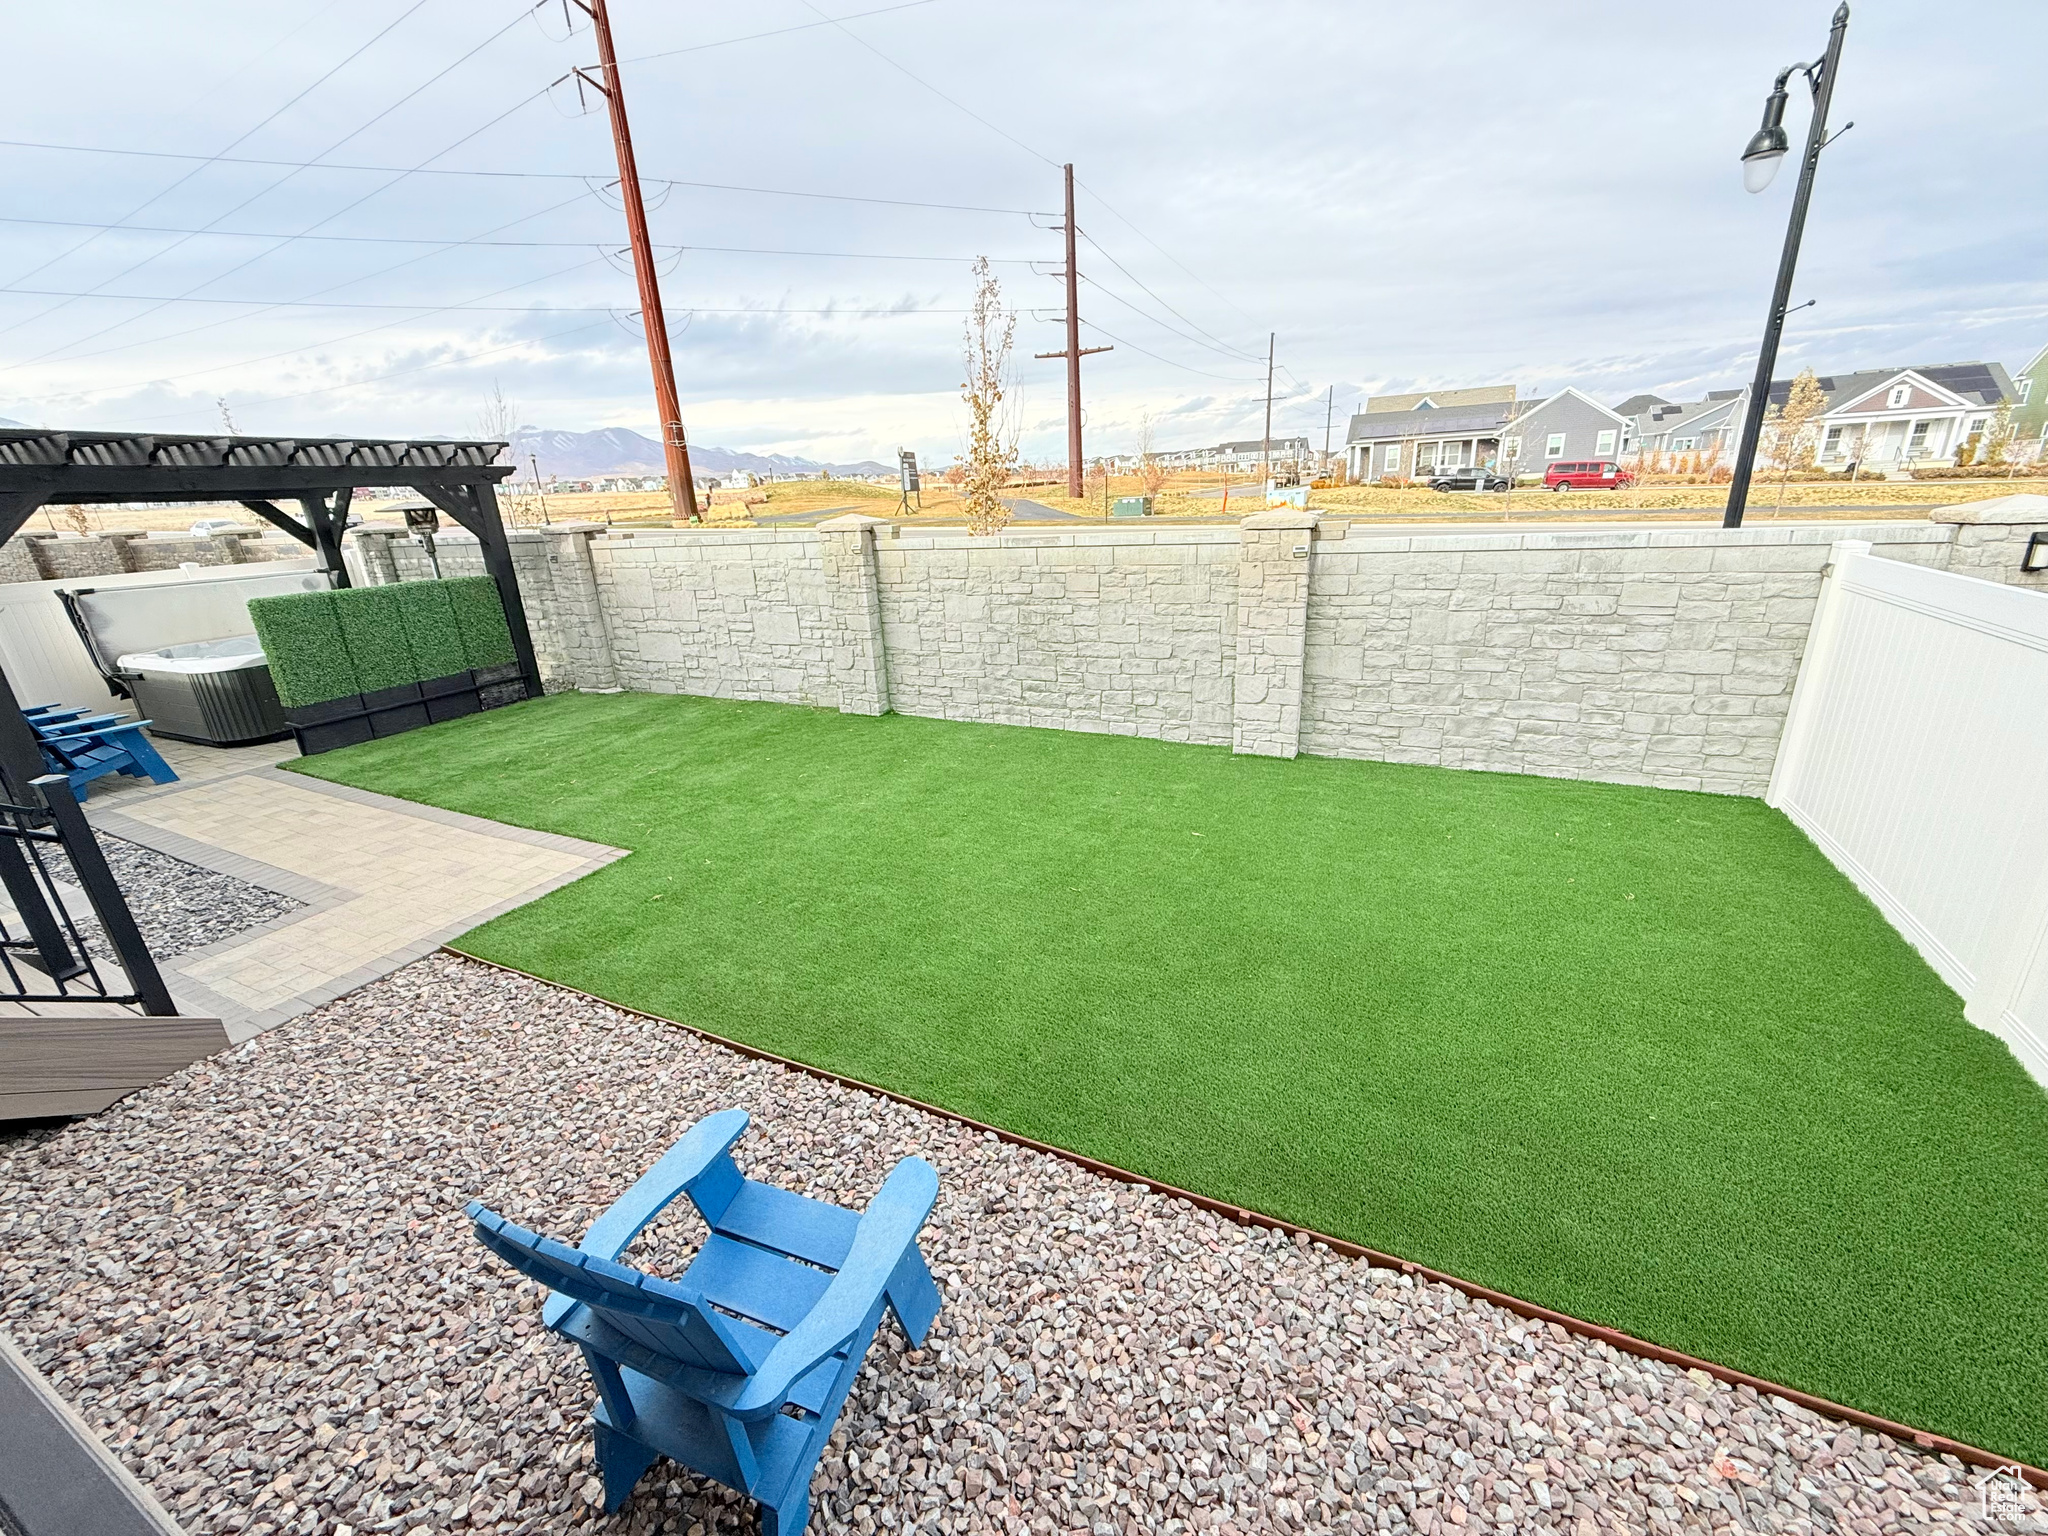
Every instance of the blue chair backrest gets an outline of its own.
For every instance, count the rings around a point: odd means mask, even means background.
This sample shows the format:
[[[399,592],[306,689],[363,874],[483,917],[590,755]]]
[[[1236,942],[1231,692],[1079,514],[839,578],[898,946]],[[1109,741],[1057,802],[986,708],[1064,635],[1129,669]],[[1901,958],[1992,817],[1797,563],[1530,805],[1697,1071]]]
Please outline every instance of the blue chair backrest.
[[[467,1208],[479,1240],[507,1263],[542,1285],[585,1304],[617,1334],[662,1358],[701,1369],[739,1376],[751,1375],[772,1339],[767,1335],[755,1346],[742,1329],[710,1307],[696,1291],[563,1244],[519,1226],[474,1201]]]

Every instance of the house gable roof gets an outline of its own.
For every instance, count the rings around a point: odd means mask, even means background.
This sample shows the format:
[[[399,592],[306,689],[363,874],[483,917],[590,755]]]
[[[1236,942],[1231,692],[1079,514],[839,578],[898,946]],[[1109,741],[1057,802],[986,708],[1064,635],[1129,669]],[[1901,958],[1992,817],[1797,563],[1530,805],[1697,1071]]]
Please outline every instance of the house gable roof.
[[[1907,368],[1877,380],[1853,394],[1846,390],[1836,391],[1825,413],[1830,416],[1876,414],[1897,410],[1940,410],[1964,407],[1974,403]],[[1897,405],[1891,404],[1891,396],[1903,388],[1907,397]]]
[[[1501,429],[1513,407],[1505,402],[1471,408],[1415,409],[1392,411],[1371,411],[1354,415],[1347,428],[1346,445],[1363,442],[1395,441],[1426,437],[1489,435]]]
[[[1568,398],[1580,402],[1594,411],[1613,420],[1618,427],[1627,425],[1626,419],[1615,411],[1599,403],[1575,388],[1567,386],[1550,397],[1528,403],[1526,408],[1516,413],[1514,419],[1518,428],[1558,405]]]
[[[1515,385],[1508,384],[1368,397],[1364,414],[1376,414],[1392,411],[1405,411],[1417,408],[1426,402],[1437,409],[1450,409],[1512,402],[1515,398]]]
[[[1660,407],[1670,407],[1673,403],[1653,394],[1642,393],[1630,397],[1613,408],[1616,413],[1624,417],[1636,417]]]

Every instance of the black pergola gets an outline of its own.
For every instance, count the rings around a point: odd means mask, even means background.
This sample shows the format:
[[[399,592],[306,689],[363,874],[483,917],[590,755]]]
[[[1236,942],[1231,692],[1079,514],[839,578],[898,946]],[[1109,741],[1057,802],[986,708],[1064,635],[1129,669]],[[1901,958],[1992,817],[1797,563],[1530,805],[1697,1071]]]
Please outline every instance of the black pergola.
[[[506,444],[480,441],[181,436],[0,428],[0,543],[12,537],[44,505],[206,501],[239,503],[307,546],[340,585],[349,585],[341,550],[351,499],[360,487],[409,487],[479,538],[486,570],[498,585],[517,660],[531,696],[542,688],[495,488],[515,467],[493,462]],[[5,673],[0,673],[0,764],[26,781],[45,770]],[[295,501],[302,515],[294,517],[277,504]]]

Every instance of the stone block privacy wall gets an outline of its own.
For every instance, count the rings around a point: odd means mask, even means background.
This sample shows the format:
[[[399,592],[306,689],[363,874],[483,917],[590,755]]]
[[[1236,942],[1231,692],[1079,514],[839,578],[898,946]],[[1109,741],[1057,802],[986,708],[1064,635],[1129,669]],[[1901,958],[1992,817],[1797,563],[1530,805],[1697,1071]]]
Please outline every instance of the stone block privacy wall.
[[[2048,497],[2015,497],[1938,510],[1925,522],[1771,524],[1730,531],[1696,525],[1371,529],[1298,513],[1262,514],[1234,527],[1031,526],[980,539],[955,530],[911,531],[871,517],[840,517],[811,530],[612,530],[584,523],[514,531],[512,550],[547,686],[665,691],[1153,737],[1285,757],[1301,752],[1761,795],[1767,783],[1832,544],[1867,539],[1879,556],[2047,590],[2048,575],[2020,571],[2030,534],[2048,530]],[[430,577],[425,550],[398,530],[362,530],[357,545],[372,581]],[[475,540],[449,533],[437,541],[444,573],[481,571]]]
[[[0,547],[0,583],[82,579],[130,572],[173,569],[183,565],[218,566],[303,557],[307,550],[283,534],[270,535],[258,528],[237,528],[198,539],[186,534],[147,533],[135,530],[111,530],[82,535],[42,531],[23,532]]]

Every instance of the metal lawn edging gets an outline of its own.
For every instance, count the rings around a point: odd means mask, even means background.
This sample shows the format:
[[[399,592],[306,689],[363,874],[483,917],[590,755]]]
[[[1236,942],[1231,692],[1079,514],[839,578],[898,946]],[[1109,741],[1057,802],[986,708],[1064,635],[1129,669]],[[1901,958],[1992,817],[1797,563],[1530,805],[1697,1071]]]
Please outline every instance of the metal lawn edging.
[[[1109,1178],[1178,1199],[1245,1226],[1273,1229],[1369,1264],[1444,1285],[1528,1319],[1549,1324],[1610,1347],[1782,1399],[1804,1409],[1903,1441],[1924,1452],[1952,1455],[1962,1462],[1996,1470],[2014,1469],[2032,1486],[2048,1492],[2048,1470],[1834,1401],[1552,1309],[1466,1279],[1263,1213],[1175,1186],[888,1089],[786,1057],[704,1029],[640,1009],[444,944],[444,953],[555,988],[625,1014],[679,1029],[748,1058],[775,1064],[838,1085],[874,1095],[1064,1161]]]

